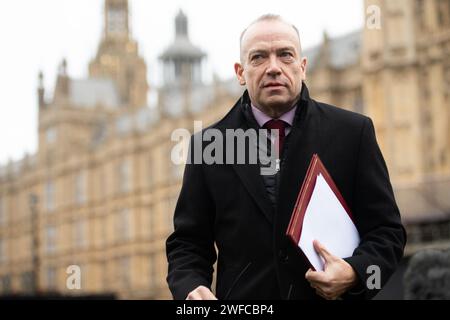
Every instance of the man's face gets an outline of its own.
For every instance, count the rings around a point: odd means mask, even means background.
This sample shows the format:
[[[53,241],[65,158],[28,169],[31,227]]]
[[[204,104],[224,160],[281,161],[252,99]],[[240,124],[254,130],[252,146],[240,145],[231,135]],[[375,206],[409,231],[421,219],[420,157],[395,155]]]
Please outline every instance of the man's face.
[[[305,78],[306,68],[306,59],[300,57],[300,44],[298,36],[293,27],[288,24],[281,21],[273,20],[256,22],[248,28],[242,40],[241,47],[241,64],[235,63],[235,70],[240,83],[247,86],[250,98],[253,104],[263,109],[271,109],[284,108],[292,106],[299,96],[301,90],[302,82]]]

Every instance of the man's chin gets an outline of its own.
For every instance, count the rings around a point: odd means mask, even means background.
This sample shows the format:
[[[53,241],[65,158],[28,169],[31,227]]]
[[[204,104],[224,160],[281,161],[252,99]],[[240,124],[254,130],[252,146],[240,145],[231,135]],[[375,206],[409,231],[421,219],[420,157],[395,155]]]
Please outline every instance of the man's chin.
[[[272,108],[285,107],[288,103],[289,105],[289,99],[284,98],[286,97],[276,96],[272,96],[266,99],[265,98],[264,104],[268,107]]]

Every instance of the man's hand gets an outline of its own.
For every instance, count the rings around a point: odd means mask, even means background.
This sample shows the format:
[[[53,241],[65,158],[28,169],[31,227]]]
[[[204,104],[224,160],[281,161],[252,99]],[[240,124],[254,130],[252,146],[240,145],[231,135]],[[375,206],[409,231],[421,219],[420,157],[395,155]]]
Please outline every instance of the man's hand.
[[[344,260],[331,254],[325,247],[316,240],[315,240],[313,244],[316,251],[319,254],[324,258],[325,262],[324,271],[314,271],[309,269],[305,275],[306,279],[310,282],[311,287],[315,289],[317,294],[326,299],[330,300],[334,300],[338,298],[356,284],[357,280],[356,274],[352,267]]]
[[[211,291],[207,287],[203,286],[199,286],[188,294],[186,300],[217,300],[217,299]]]

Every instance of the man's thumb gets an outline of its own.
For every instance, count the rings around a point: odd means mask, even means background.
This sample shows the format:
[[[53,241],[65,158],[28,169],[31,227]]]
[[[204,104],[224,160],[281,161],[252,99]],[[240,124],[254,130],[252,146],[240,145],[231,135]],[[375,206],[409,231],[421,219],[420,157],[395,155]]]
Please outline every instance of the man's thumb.
[[[313,242],[314,249],[315,247],[316,252],[322,256],[326,262],[330,262],[334,257],[319,241],[315,240]]]

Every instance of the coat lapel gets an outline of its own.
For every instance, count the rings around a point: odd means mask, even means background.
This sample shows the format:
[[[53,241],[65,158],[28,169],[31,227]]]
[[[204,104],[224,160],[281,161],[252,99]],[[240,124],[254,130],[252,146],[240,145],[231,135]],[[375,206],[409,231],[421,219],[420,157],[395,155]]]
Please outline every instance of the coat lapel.
[[[271,203],[263,182],[260,172],[260,166],[257,164],[239,164],[233,163],[232,166],[237,175],[248,192],[259,208],[270,223],[273,223],[274,209]],[[249,107],[249,99],[246,91],[241,98],[223,120],[216,125],[216,127],[222,130],[231,129],[241,129],[246,130],[250,128],[258,130],[259,128],[254,118],[249,119],[248,109]],[[225,132],[223,131],[224,135],[226,136]]]
[[[262,178],[260,174],[260,169],[259,165],[240,164],[233,164],[232,166],[244,185],[247,190],[270,223],[273,223],[273,217],[274,215],[272,206],[263,182]]]

